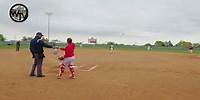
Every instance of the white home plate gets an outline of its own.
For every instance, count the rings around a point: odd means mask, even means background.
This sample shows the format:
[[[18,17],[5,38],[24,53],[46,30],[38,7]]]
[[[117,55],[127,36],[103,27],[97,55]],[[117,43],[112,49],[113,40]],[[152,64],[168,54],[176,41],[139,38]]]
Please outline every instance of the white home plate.
[[[80,69],[78,70],[83,71],[92,71],[93,70],[98,66],[96,65],[86,70]],[[85,66],[79,66],[76,68],[81,68]]]

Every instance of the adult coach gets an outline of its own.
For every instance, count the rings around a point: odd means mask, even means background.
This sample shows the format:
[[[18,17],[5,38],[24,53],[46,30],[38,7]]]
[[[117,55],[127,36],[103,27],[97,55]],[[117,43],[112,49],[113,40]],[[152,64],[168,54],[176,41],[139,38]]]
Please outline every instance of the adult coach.
[[[35,74],[35,70],[37,66],[37,77],[44,77],[46,76],[42,74],[42,68],[43,58],[45,57],[43,51],[44,53],[43,47],[52,48],[54,47],[52,46],[47,44],[42,41],[41,39],[43,35],[41,32],[37,32],[35,37],[33,37],[35,38],[31,40],[30,45],[30,50],[32,54],[34,59],[34,64],[33,62],[32,69],[30,75],[31,76],[36,76]]]

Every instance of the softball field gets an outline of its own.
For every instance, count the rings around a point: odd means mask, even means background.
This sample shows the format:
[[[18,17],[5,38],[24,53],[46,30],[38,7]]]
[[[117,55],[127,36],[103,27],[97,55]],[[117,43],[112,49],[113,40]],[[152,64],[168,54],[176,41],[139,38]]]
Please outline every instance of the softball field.
[[[178,53],[156,52],[141,51],[121,50],[115,51],[111,55],[108,50],[102,49],[82,49],[78,48],[75,53],[76,55],[76,64],[78,67],[78,75],[76,79],[72,80],[67,78],[67,75],[61,79],[56,78],[58,61],[56,59],[58,55],[53,55],[52,50],[46,49],[45,52],[46,57],[44,63],[43,70],[46,77],[44,78],[29,77],[29,74],[32,63],[32,59],[29,50],[24,49],[17,53],[12,49],[0,49],[0,100],[200,100],[200,57],[197,55]]]

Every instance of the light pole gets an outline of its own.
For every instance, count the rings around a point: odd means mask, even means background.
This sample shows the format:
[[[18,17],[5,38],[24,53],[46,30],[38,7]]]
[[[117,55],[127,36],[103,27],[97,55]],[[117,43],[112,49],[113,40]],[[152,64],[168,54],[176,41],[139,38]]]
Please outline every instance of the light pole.
[[[48,12],[44,13],[48,16],[48,23],[47,21],[48,26],[47,27],[48,39],[50,42],[50,16],[54,13]]]

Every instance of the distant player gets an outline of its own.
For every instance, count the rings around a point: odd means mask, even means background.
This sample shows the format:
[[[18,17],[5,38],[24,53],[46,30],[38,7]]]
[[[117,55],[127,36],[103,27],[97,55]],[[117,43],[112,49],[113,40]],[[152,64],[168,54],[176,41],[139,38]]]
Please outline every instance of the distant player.
[[[190,52],[192,55],[194,48],[192,44],[190,47],[189,45],[189,49],[188,47],[189,50],[189,54]]]
[[[20,41],[17,41],[16,44],[16,51],[19,52],[20,46]]]
[[[111,44],[109,48],[110,53],[113,53],[114,47],[115,46]]]
[[[59,80],[60,79],[65,70],[65,68],[68,68],[70,73],[70,77],[68,78],[73,79],[75,79],[75,68],[74,70],[75,65],[74,64],[75,58],[74,54],[75,44],[73,43],[71,38],[68,38],[67,40],[67,44],[66,48],[61,48],[59,49],[65,51],[65,52],[64,56],[58,58],[60,59],[58,60],[62,60],[61,61],[59,65],[59,72],[57,76]]]
[[[54,46],[53,49],[53,54],[56,55],[58,54],[58,51],[59,47],[58,46]]]
[[[152,50],[152,46],[150,45],[148,45],[147,48],[148,51]]]

